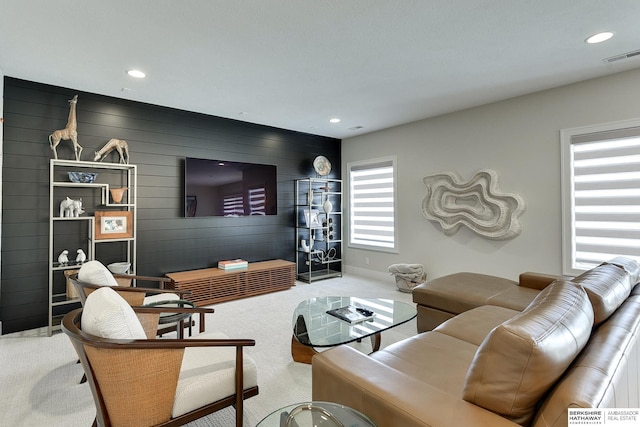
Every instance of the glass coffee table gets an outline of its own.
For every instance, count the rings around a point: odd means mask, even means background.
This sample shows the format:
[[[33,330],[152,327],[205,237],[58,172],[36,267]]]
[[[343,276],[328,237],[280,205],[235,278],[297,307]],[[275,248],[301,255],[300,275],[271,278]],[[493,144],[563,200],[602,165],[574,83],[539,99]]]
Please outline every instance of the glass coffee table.
[[[342,427],[346,426],[353,427],[376,427],[374,423],[367,417],[363,414],[351,408],[339,404],[328,402],[307,402],[290,405],[277,410],[266,417],[257,424],[256,427]]]
[[[318,352],[313,348],[332,347],[370,337],[374,353],[380,348],[380,334],[384,331],[407,322],[416,317],[417,311],[413,304],[387,299],[348,297],[335,297],[311,298],[301,302],[294,311],[292,324],[293,328],[293,335],[291,345],[291,351],[294,362],[311,363],[312,357]],[[364,313],[365,317],[371,317],[367,320],[351,323],[326,312],[338,309],[350,306],[352,312],[358,309]]]

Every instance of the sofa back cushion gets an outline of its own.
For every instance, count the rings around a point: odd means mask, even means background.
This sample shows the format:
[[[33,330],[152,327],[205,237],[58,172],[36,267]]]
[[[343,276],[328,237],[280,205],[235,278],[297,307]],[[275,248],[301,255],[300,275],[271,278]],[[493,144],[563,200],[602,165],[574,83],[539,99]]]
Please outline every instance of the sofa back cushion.
[[[633,286],[636,283],[631,283],[631,276],[625,269],[617,265],[606,263],[598,266],[572,279],[572,282],[578,284],[584,288],[588,296],[594,311],[594,322],[597,327],[616,311],[629,295]]]
[[[571,282],[558,280],[543,290],[525,310],[492,330],[479,347],[469,368],[463,392],[464,399],[522,425],[528,424],[533,416],[536,406],[543,396],[571,363],[588,341],[593,324],[593,311],[585,291]]]
[[[636,261],[629,258],[623,257],[616,257],[607,262],[607,264],[612,264],[624,269],[630,276],[630,280],[633,285],[637,284],[640,279],[640,264]]]
[[[593,331],[588,343],[555,386],[547,395],[538,410],[532,425],[536,427],[567,427],[569,408],[640,408],[640,394],[637,390],[640,385],[639,359],[640,349],[640,287],[636,286],[631,295],[609,319]]]

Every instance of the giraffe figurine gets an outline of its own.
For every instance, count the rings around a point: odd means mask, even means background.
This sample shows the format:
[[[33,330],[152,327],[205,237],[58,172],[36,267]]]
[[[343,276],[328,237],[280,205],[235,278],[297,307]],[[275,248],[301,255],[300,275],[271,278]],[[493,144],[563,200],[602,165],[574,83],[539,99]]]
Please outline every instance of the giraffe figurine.
[[[77,132],[76,109],[78,95],[75,95],[72,99],[68,101],[70,104],[70,108],[68,120],[65,128],[60,130],[55,130],[49,137],[50,147],[54,153],[55,159],[58,159],[57,152],[57,147],[61,140],[69,140],[73,143],[76,161],[80,161],[80,155],[82,151],[83,147],[80,146],[77,141]]]
[[[120,163],[125,164],[129,164],[129,158],[128,143],[124,140],[117,139],[113,138],[106,143],[100,150],[95,152],[95,155],[93,161],[95,162],[102,161],[108,154],[114,150],[118,152],[120,159]]]

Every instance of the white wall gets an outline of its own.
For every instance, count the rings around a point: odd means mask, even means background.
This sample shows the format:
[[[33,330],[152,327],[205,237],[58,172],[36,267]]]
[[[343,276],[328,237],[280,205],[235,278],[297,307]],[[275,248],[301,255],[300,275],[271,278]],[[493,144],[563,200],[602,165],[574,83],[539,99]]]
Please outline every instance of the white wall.
[[[640,117],[640,69],[629,71],[487,105],[343,140],[342,147],[343,177],[347,177],[346,164],[351,161],[369,159],[396,154],[398,158],[399,254],[394,254],[345,248],[344,255],[346,271],[361,272],[365,269],[385,273],[388,265],[395,263],[423,263],[430,279],[463,270],[498,275],[514,279],[523,271],[536,271],[561,274],[560,129],[605,123]],[[444,171],[457,171],[466,181],[481,167],[496,170],[500,175],[499,187],[502,191],[519,193],[525,200],[528,206],[521,218],[523,232],[512,240],[490,241],[463,227],[454,236],[445,236],[438,224],[429,221],[421,214],[421,202],[425,195],[422,177]]]

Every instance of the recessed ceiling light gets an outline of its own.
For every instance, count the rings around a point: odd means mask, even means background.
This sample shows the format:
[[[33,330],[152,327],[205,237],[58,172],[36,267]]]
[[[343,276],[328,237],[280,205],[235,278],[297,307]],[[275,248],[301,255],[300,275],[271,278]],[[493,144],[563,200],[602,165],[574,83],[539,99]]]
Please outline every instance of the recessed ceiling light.
[[[142,78],[146,77],[146,74],[143,72],[139,70],[131,69],[133,70],[128,70],[127,73],[129,76],[137,78]]]
[[[338,118],[332,118],[328,121],[331,123],[339,123],[341,120]]]
[[[604,42],[604,41],[608,40],[613,37],[613,33],[611,32],[602,32],[591,36],[586,39],[586,43],[592,44]]]

